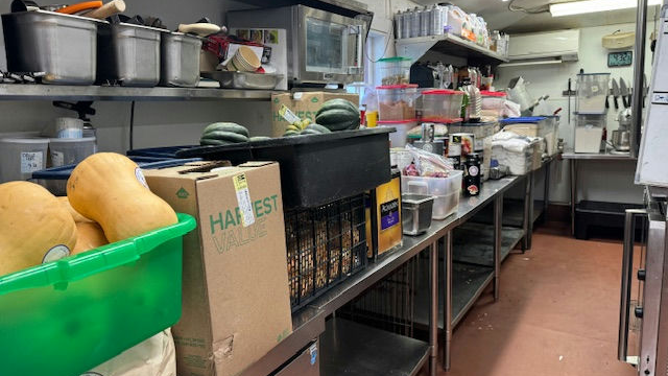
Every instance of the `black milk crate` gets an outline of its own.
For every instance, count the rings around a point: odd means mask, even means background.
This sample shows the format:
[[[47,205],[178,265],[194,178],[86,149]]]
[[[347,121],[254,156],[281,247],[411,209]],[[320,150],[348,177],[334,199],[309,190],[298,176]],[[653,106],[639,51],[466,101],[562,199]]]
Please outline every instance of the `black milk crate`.
[[[285,226],[287,249],[287,258],[291,305],[293,311],[302,307],[329,289],[365,267],[367,258],[366,225],[364,195],[361,194],[313,209],[299,209],[285,212]]]

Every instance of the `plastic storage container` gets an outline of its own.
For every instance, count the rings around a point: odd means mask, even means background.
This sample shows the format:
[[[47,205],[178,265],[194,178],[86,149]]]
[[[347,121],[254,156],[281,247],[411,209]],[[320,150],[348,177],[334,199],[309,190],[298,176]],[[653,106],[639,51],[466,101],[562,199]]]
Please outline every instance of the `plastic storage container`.
[[[595,115],[586,115],[578,114],[575,132],[574,153],[599,153],[601,147],[601,143],[603,132],[603,127],[605,124],[605,116]]]
[[[577,97],[576,110],[579,114],[590,115],[599,115],[606,113],[605,104],[605,100],[609,93],[609,81],[610,73],[580,73],[577,79]]]
[[[97,40],[96,33],[98,21],[94,19],[44,11],[17,12],[2,15],[2,21],[7,61],[7,70],[11,72],[42,72],[46,73],[40,80],[44,83],[82,85],[89,85],[94,83],[96,78],[96,52]]]
[[[200,38],[177,32],[170,33],[163,33],[161,37],[161,51],[160,84],[164,86],[189,87],[196,87],[199,82],[200,76],[200,50],[203,42]]]
[[[49,151],[51,166],[56,167],[67,165],[77,164],[96,152],[96,138],[80,138],[78,139],[56,138],[49,141]],[[51,193],[58,196],[66,195],[66,180],[45,180],[44,184]]]
[[[378,62],[380,70],[381,81],[383,86],[398,85],[406,85],[410,83],[410,77],[411,59],[407,57],[390,57],[381,59]]]
[[[116,24],[102,23],[98,28],[98,49],[97,82],[102,83],[117,83],[123,86],[140,87],[152,87],[157,85],[160,79],[160,47],[161,35],[165,30],[144,26],[122,23]]]
[[[288,275],[290,290],[290,300],[293,311],[305,305],[321,294],[366,266],[367,255],[366,226],[364,195],[362,194],[313,209],[292,210],[285,213],[285,230],[287,246]]]
[[[181,315],[181,296],[183,236],[196,227],[195,218],[179,213],[178,223],[132,238],[101,247],[79,255],[35,267],[0,277],[0,339],[0,362],[4,375],[39,375],[62,376],[81,375],[96,366],[176,323]],[[39,353],[39,361],[34,357]]]
[[[422,93],[422,120],[431,122],[448,123],[461,121],[461,110],[464,93],[460,91],[438,89],[436,90],[427,90]]]
[[[230,160],[234,165],[250,161],[276,161],[280,164],[284,209],[318,207],[348,197],[365,192],[391,180],[388,145],[390,129],[379,127],[371,129],[335,132],[329,134],[289,137],[233,145],[200,147],[178,151],[176,156],[185,158],[200,157],[206,160]]]
[[[6,138],[0,140],[0,183],[17,180],[27,180],[31,178],[33,172],[42,170],[46,167],[47,155],[47,151],[49,143],[49,139],[45,138]]]
[[[432,215],[433,219],[441,220],[456,212],[458,207],[462,185],[463,171],[453,170],[448,178],[414,177],[416,176],[402,176],[402,193],[409,193],[426,194],[435,196]]]
[[[469,123],[468,122],[462,123],[454,123],[449,126],[449,134],[462,133],[469,133],[474,135],[474,152],[480,152],[484,150],[483,143],[485,138],[493,136],[496,130],[498,123],[495,121],[487,121],[489,122]]]
[[[392,147],[403,147],[407,144],[408,140],[408,135],[409,131],[418,125],[417,119],[412,119],[408,120],[388,121],[378,121],[378,127],[393,127],[397,131],[389,134],[390,142]]]
[[[507,94],[503,92],[481,91],[482,101],[482,116],[489,116],[502,117],[504,112]]]
[[[381,86],[377,87],[378,108],[380,121],[410,120],[416,118],[416,105],[417,99],[420,95],[416,83],[409,85],[399,85]]]

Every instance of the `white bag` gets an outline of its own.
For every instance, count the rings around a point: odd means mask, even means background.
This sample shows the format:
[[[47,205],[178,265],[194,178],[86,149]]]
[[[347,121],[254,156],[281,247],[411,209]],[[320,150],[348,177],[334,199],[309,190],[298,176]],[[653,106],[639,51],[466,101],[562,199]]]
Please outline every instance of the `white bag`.
[[[176,366],[174,342],[169,328],[150,338],[102,364],[81,376],[176,376]]]

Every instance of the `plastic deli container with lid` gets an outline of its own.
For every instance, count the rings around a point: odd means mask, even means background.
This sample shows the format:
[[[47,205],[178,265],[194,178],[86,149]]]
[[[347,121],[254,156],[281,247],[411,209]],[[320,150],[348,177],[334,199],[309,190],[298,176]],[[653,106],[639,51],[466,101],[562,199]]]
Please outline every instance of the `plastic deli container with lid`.
[[[77,164],[96,152],[96,138],[74,138],[70,139],[64,138],[55,138],[50,140],[49,147],[49,153],[51,160],[51,167],[58,167],[68,165]],[[66,195],[66,180],[46,180],[44,182],[47,189],[55,195]]]
[[[464,92],[451,90],[440,89],[436,90],[427,90],[422,93],[422,116],[424,121],[447,123],[461,121],[461,110]]]
[[[45,138],[6,138],[0,140],[0,183],[17,180],[26,180],[30,179],[33,172],[42,170],[46,167],[47,155],[47,151],[49,143],[49,139]]]
[[[482,116],[494,116],[499,117],[503,116],[504,107],[507,95],[505,92],[481,91],[482,101]]]
[[[389,134],[389,138],[391,143],[391,147],[404,147],[407,143],[409,131],[415,127],[416,127],[418,123],[416,119],[411,119],[407,120],[385,121],[379,121],[377,127],[392,127],[396,129],[396,132]]]
[[[415,83],[410,85],[400,85],[380,86],[376,88],[377,92],[379,116],[379,120],[383,121],[406,120],[416,118],[416,101],[420,94]]]
[[[389,85],[400,85],[409,84],[410,78],[411,59],[407,57],[389,57],[378,60],[378,63],[380,67],[380,72],[382,85],[386,86]]]
[[[175,324],[181,315],[183,236],[196,228],[196,219],[184,214],[178,214],[178,223],[164,227],[74,256],[37,266],[0,277],[0,337],[2,341],[0,360],[3,375],[38,375],[65,376],[80,375],[148,338]],[[39,351],[39,362],[34,358]]]

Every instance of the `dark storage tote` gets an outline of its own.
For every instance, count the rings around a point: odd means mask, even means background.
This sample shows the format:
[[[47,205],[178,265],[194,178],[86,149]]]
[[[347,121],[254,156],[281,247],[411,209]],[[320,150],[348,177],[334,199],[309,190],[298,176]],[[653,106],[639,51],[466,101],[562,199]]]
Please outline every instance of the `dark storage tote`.
[[[336,132],[328,134],[287,137],[255,142],[221,146],[205,146],[177,151],[176,156],[180,158],[200,157],[206,160],[230,160],[234,165],[250,161],[276,161],[280,163],[282,191],[285,209],[302,208],[314,208],[365,192],[391,180],[389,148],[389,134],[395,129],[379,128],[360,130]]]
[[[345,199],[313,209],[298,209],[285,212],[285,227],[287,247],[287,257],[291,304],[293,311],[302,307],[329,289],[365,267],[367,258],[366,225],[364,194]]]

